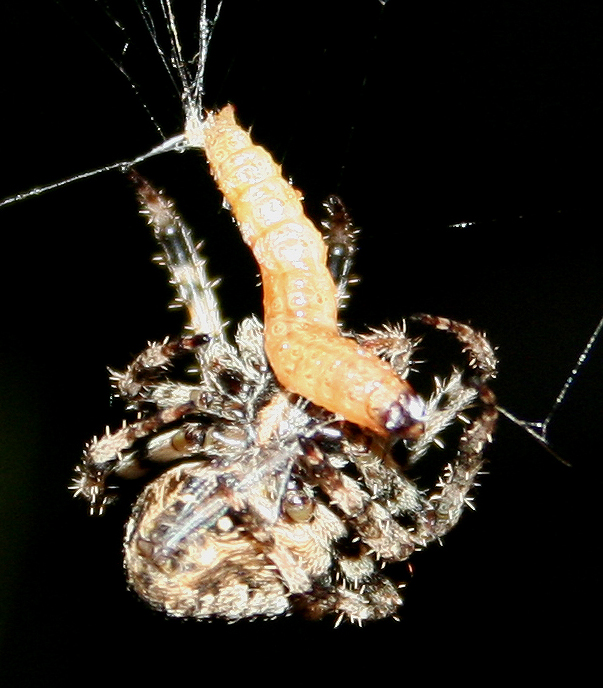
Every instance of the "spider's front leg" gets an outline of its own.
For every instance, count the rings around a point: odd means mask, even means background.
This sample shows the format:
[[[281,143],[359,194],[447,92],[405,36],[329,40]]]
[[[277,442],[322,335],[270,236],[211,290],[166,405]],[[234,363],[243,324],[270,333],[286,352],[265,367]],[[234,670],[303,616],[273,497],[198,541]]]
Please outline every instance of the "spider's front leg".
[[[448,425],[458,418],[465,424],[455,459],[448,464],[435,489],[428,497],[429,506],[417,523],[416,534],[425,544],[441,537],[454,527],[466,506],[472,507],[469,491],[474,487],[484,462],[483,454],[485,448],[492,440],[498,414],[495,395],[487,384],[495,377],[497,361],[493,348],[485,336],[466,324],[445,318],[426,315],[421,315],[414,318],[438,330],[454,335],[463,348],[468,360],[470,372],[464,376],[459,370],[454,370],[448,381],[437,385],[436,391],[427,403],[427,420],[424,435],[413,444],[408,463],[413,464],[426,452],[430,444],[437,442],[437,435]]]
[[[425,544],[443,536],[455,526],[466,506],[473,508],[469,494],[470,490],[476,485],[476,481],[484,463],[483,451],[492,440],[498,414],[493,393],[486,389],[480,394],[480,400],[484,405],[481,414],[467,426],[460,440],[458,455],[446,468],[433,493],[429,495],[430,508],[426,511],[423,518],[418,521],[416,534]]]
[[[109,477],[136,478],[144,475],[153,464],[165,464],[200,455],[212,456],[224,451],[230,451],[247,441],[246,433],[240,428],[241,419],[252,415],[253,409],[269,388],[271,379],[265,365],[253,366],[253,356],[259,349],[260,330],[247,321],[242,328],[248,335],[250,344],[247,354],[247,367],[232,356],[232,346],[221,340],[208,341],[203,335],[187,336],[175,341],[151,345],[141,353],[123,374],[112,374],[121,394],[139,413],[139,420],[124,424],[119,430],[106,432],[102,437],[93,439],[87,447],[77,471],[74,488],[77,494],[91,501],[93,511],[101,511],[107,500],[105,490]],[[158,373],[165,373],[165,367],[175,356],[195,351],[201,346],[207,369],[197,385],[158,380]]]
[[[162,250],[161,262],[169,269],[171,281],[177,292],[176,303],[184,306],[188,310],[190,322],[189,328],[195,334],[203,334],[213,338],[223,339],[225,323],[221,316],[215,289],[219,281],[210,279],[205,268],[206,261],[199,254],[199,246],[195,246],[190,229],[176,210],[173,202],[135,171],[131,168],[129,177],[135,183],[142,214],[153,228],[155,237]]]
[[[337,286],[337,304],[339,312],[345,307],[349,298],[349,287],[357,282],[358,278],[351,274],[354,255],[357,249],[356,243],[360,230],[355,226],[349,213],[342,200],[337,195],[330,195],[322,204],[327,213],[327,219],[321,221],[323,236],[328,251],[327,266]]]

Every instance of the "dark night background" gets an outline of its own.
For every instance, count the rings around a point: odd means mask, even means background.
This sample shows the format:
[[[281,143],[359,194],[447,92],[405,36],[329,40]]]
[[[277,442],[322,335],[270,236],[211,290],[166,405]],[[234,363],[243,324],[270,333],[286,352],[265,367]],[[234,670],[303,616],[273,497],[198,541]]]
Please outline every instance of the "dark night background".
[[[84,502],[73,502],[66,488],[85,441],[122,417],[110,404],[106,366],[123,367],[148,341],[180,332],[182,314],[166,311],[171,295],[164,272],[149,261],[155,249],[126,178],[114,171],[0,210],[4,241],[0,361],[0,597],[2,664],[14,685],[44,685],[62,675],[110,677],[200,679],[215,668],[228,683],[247,678],[334,684],[369,672],[374,682],[401,683],[414,668],[433,678],[467,674],[479,681],[522,667],[525,679],[570,669],[577,685],[598,643],[601,594],[595,551],[599,549],[599,524],[603,342],[598,342],[550,427],[550,443],[573,467],[564,467],[521,430],[502,418],[476,505],[443,543],[415,556],[400,623],[385,620],[361,629],[293,619],[235,624],[170,621],[149,610],[124,588],[119,541],[126,512],[119,505],[103,519],[88,519]],[[486,331],[500,352],[500,373],[495,388],[501,404],[524,420],[542,420],[603,313],[602,256],[594,241],[601,224],[601,117],[600,66],[601,4],[594,1],[410,3],[392,0],[384,7],[375,0],[304,2],[225,2],[208,63],[208,106],[236,103],[239,116],[303,192],[315,217],[326,194],[338,192],[363,230],[356,270],[362,278],[345,319],[356,330],[424,311],[469,322]],[[130,88],[97,45],[118,60],[122,41],[97,7],[66,3],[76,22],[51,2],[4,3],[1,30],[2,197],[145,152],[161,141]],[[162,156],[139,169],[168,191],[205,243],[212,274],[223,276],[223,310],[233,322],[261,307],[254,263],[229,221],[200,156],[195,152]],[[167,136],[180,132],[180,106],[128,1],[115,10],[132,39],[124,64]],[[175,3],[183,36],[194,35],[196,2]]]

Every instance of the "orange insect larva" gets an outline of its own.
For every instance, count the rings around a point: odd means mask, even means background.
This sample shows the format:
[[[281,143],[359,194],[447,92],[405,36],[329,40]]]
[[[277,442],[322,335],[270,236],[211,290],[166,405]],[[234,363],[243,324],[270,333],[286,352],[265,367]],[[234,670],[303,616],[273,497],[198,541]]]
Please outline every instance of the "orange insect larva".
[[[253,143],[248,133],[236,123],[233,106],[229,105],[218,112],[209,114],[201,126],[187,133],[191,145],[204,149],[217,185],[230,205],[243,237],[252,250],[260,268],[264,293],[265,341],[266,354],[280,383],[287,389],[303,396],[317,404],[381,435],[397,432],[408,438],[422,433],[422,402],[408,382],[397,377],[391,367],[352,339],[341,336],[337,323],[337,290],[326,264],[327,250],[322,236],[305,214],[301,202],[301,194],[282,177],[280,168],[265,149]]]

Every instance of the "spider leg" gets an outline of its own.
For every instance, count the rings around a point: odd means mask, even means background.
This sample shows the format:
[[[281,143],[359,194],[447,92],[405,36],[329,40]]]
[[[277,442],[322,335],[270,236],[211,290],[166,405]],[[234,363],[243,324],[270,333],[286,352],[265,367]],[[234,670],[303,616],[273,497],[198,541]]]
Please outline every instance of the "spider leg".
[[[328,250],[327,266],[337,286],[337,300],[338,310],[345,308],[349,295],[349,287],[357,282],[358,278],[351,274],[359,229],[355,226],[342,200],[337,195],[331,195],[322,203],[329,217],[321,222],[324,240]]]
[[[429,444],[435,441],[439,432],[457,418],[463,421],[466,426],[460,438],[457,456],[447,466],[435,489],[428,497],[430,505],[423,518],[418,520],[416,534],[425,544],[444,535],[457,523],[465,506],[472,506],[468,496],[484,463],[483,454],[486,445],[491,442],[498,414],[495,395],[486,384],[496,375],[497,360],[492,347],[486,337],[467,325],[445,318],[419,314],[413,318],[442,331],[449,332],[457,338],[468,357],[470,367],[477,371],[477,375],[465,379],[460,371],[454,370],[447,383],[436,382],[436,390],[426,406],[429,420],[426,424],[424,435],[413,444],[408,461],[414,464],[427,450]],[[478,404],[482,408],[473,420],[465,416]]]
[[[469,409],[479,400],[487,406],[491,405],[485,399],[493,395],[486,385],[496,375],[497,359],[490,343],[485,336],[464,323],[441,317],[420,314],[412,316],[411,320],[421,322],[440,331],[453,334],[462,346],[467,356],[470,367],[478,374],[467,379],[460,370],[454,369],[447,381],[443,382],[436,378],[435,382],[436,386],[431,398],[426,402],[426,421],[424,434],[413,443],[408,460],[410,464],[414,463],[426,453],[430,446],[444,429],[458,418],[463,419],[463,411]]]
[[[425,544],[444,535],[456,525],[465,506],[472,506],[469,492],[476,484],[476,480],[484,462],[483,453],[486,446],[491,442],[498,415],[495,396],[490,390],[485,387],[480,392],[480,400],[484,405],[480,415],[466,427],[460,440],[458,455],[446,468],[444,475],[440,478],[436,490],[428,497],[431,507],[423,518],[418,521],[416,534]]]
[[[409,338],[406,333],[405,323],[401,325],[386,325],[382,328],[372,328],[370,333],[358,335],[358,339],[362,346],[390,363],[397,375],[402,378],[406,378],[410,370],[412,362],[412,357],[418,344],[418,340]]]
[[[135,171],[131,168],[129,176],[136,186],[142,213],[153,228],[155,236],[162,249],[163,261],[171,274],[171,282],[178,292],[176,302],[184,305],[188,310],[190,321],[190,329],[196,334],[204,334],[214,338],[224,338],[225,323],[221,317],[215,290],[219,280],[210,280],[205,269],[205,261],[199,254],[198,249],[193,242],[191,230],[177,212],[173,202]]]
[[[349,529],[345,540],[332,542],[337,566],[330,580],[324,579],[317,583],[312,592],[296,603],[312,617],[319,618],[328,612],[361,624],[365,620],[384,618],[393,614],[402,601],[396,586],[379,572],[382,564],[407,559],[420,542],[412,532],[398,523],[395,516],[406,510],[414,511],[423,506],[419,491],[399,473],[394,473],[385,466],[379,454],[383,449],[382,445],[367,449],[347,447],[341,455],[327,456],[314,441],[310,440],[304,443],[304,453],[299,461],[307,473],[307,478],[329,499],[329,507],[341,516]],[[356,457],[355,467],[369,478],[363,485],[336,466],[344,455]],[[392,508],[392,503],[396,498],[398,503]]]
[[[105,491],[108,478],[113,475],[125,478],[137,478],[149,470],[149,462],[169,463],[202,454],[207,457],[228,455],[241,450],[249,440],[244,425],[245,419],[255,417],[256,411],[276,389],[274,379],[266,362],[263,350],[261,325],[253,318],[242,322],[236,335],[239,350],[221,338],[210,339],[204,335],[185,336],[177,340],[152,344],[139,355],[123,374],[113,373],[113,378],[120,394],[135,408],[140,410],[144,417],[91,441],[77,470],[74,487],[76,494],[90,500],[93,510],[101,511],[107,500]],[[175,357],[200,349],[204,365],[202,378],[195,384],[156,380]],[[208,418],[176,424],[190,415],[202,416]]]
[[[197,406],[193,400],[186,403],[169,409],[163,409],[143,419],[125,425],[113,432],[108,431],[100,438],[94,438],[86,448],[80,464],[76,468],[76,475],[73,487],[76,496],[81,496],[90,501],[92,513],[101,513],[108,499],[105,493],[106,481],[111,474],[126,474],[135,472],[138,464],[136,457],[129,452],[136,441],[149,437],[161,428],[197,411]]]
[[[418,440],[407,442],[406,465],[413,466],[438,440],[438,435],[449,425],[460,420],[466,424],[460,436],[458,452],[445,468],[432,490],[427,493],[405,475],[391,453],[391,443],[364,433],[355,438],[351,431],[340,454],[323,452],[319,441],[310,440],[304,444],[304,453],[299,462],[307,473],[306,480],[329,499],[330,507],[341,515],[348,528],[348,552],[337,542],[333,543],[337,566],[335,579],[317,586],[303,601],[306,609],[313,617],[332,612],[356,621],[392,615],[401,601],[396,587],[380,573],[379,566],[389,562],[404,561],[415,551],[438,539],[454,526],[466,506],[471,504],[469,494],[482,467],[484,447],[491,441],[497,415],[494,396],[486,384],[495,371],[496,360],[491,347],[484,337],[467,326],[445,319],[422,316],[423,322],[438,329],[449,331],[457,337],[477,374],[469,376],[454,368],[446,381],[436,380],[435,390],[426,405],[424,434]],[[411,356],[417,343],[408,337],[403,328],[387,327],[359,338],[363,345],[390,363],[401,377],[405,378],[412,366]]]
[[[128,402],[139,402],[143,400],[149,400],[149,391],[146,385],[155,387],[159,378],[166,374],[169,366],[175,358],[189,352],[194,351],[209,341],[209,336],[200,334],[184,336],[178,339],[150,343],[134,360],[123,373],[111,370],[111,379],[120,396]]]
[[[421,322],[455,335],[469,357],[469,364],[478,374],[468,377],[455,368],[446,382],[436,379],[436,387],[430,399],[426,402],[424,434],[416,440],[408,443],[407,465],[412,466],[438,441],[438,435],[449,425],[458,420],[465,422],[457,454],[447,466],[432,491],[426,495],[401,472],[386,446],[373,445],[363,454],[353,449],[347,452],[362,476],[362,482],[368,489],[371,499],[360,516],[348,514],[363,542],[370,543],[376,557],[388,561],[406,559],[415,550],[442,536],[456,524],[465,506],[471,506],[469,494],[483,465],[483,451],[492,438],[497,416],[496,399],[487,384],[496,371],[496,358],[491,346],[485,337],[468,326],[448,319],[420,315]],[[361,337],[362,344],[392,364],[399,375],[406,376],[412,364],[411,358],[416,342],[408,338],[403,329],[388,327]],[[337,500],[335,491],[323,482],[322,486],[341,509],[346,507]],[[394,534],[401,550],[392,549],[388,541],[388,534]],[[381,538],[371,539],[374,526]]]
[[[306,603],[315,615],[322,609],[338,612],[342,618],[358,621],[392,615],[401,603],[398,589],[379,573],[377,564],[405,560],[416,550],[443,536],[457,523],[464,508],[471,505],[469,494],[483,465],[483,450],[491,442],[497,414],[494,395],[484,386],[479,392],[479,398],[484,407],[478,417],[466,427],[462,435],[457,456],[446,469],[444,476],[439,479],[433,492],[426,496],[397,469],[391,456],[384,448],[374,447],[361,458],[361,453],[357,454],[354,463],[363,476],[364,491],[355,484],[355,501],[347,493],[343,499],[338,493],[347,492],[350,479],[331,468],[321,470],[320,487],[331,499],[332,505],[345,513],[345,522],[353,529],[352,534],[362,545],[354,556],[339,554],[338,569],[342,580],[334,585],[326,595],[324,589],[309,597]]]
[[[469,365],[478,370],[482,382],[496,377],[497,359],[491,344],[485,336],[466,324],[446,318],[424,314],[413,315],[412,320],[419,321],[440,330],[449,332],[455,336],[463,346],[463,351],[469,354]]]
[[[455,369],[446,381],[435,378],[435,388],[431,396],[425,403],[425,412],[424,433],[411,445],[407,461],[408,465],[413,465],[427,453],[434,444],[441,446],[441,441],[439,437],[446,428],[459,419],[464,418],[463,413],[473,406],[479,397],[479,391],[472,385],[467,385],[460,370]]]

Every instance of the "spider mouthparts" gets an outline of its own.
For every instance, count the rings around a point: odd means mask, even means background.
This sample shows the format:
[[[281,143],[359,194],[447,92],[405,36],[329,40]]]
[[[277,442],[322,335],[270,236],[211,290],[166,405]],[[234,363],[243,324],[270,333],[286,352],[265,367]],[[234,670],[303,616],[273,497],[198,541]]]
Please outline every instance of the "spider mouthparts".
[[[418,396],[414,394],[401,394],[398,400],[390,405],[385,416],[385,427],[390,433],[394,433],[406,439],[416,439],[422,435],[424,431],[425,406],[423,400]]]

